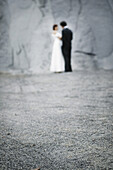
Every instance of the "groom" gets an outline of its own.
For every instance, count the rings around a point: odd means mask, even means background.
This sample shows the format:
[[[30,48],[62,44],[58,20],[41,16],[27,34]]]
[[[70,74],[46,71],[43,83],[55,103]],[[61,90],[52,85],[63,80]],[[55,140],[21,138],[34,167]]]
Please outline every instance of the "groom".
[[[69,28],[68,30],[67,23],[64,21],[63,20],[60,24],[63,30],[62,31],[62,52],[64,57],[65,65],[65,72],[72,72],[71,63],[71,42],[73,38],[73,34],[71,30]]]

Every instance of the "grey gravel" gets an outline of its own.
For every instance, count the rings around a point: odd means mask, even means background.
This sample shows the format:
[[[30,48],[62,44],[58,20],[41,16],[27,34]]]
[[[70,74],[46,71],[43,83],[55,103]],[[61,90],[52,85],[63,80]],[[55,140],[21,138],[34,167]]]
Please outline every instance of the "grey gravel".
[[[36,75],[19,75],[1,74],[0,77],[0,151],[0,170],[31,170],[40,167],[41,170],[108,170],[113,169],[113,140],[112,142],[113,123],[113,71],[102,71],[104,70],[90,71],[75,71],[71,73],[53,74],[48,73]]]

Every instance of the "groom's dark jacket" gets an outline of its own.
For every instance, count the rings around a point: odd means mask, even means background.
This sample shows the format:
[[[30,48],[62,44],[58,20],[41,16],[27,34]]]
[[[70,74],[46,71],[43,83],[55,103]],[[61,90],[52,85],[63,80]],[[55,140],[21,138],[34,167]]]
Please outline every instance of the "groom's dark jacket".
[[[62,31],[62,40],[63,44],[62,45],[65,49],[65,47],[69,49],[71,48],[71,41],[73,38],[73,34],[71,30],[67,28],[64,28]]]

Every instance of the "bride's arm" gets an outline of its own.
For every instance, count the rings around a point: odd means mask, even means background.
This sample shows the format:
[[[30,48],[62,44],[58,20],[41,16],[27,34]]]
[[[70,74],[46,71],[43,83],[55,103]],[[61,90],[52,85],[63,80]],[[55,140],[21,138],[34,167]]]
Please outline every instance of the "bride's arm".
[[[56,33],[58,34],[56,35],[59,40],[62,40],[61,34],[60,33]]]
[[[57,37],[61,40],[62,40],[62,37]]]

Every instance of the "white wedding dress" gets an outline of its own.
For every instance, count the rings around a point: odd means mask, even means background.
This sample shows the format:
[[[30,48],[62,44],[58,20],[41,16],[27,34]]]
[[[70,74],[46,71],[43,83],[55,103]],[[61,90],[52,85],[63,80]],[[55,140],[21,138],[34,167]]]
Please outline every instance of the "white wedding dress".
[[[52,55],[51,60],[50,71],[53,72],[63,72],[64,70],[64,60],[61,49],[62,42],[61,41],[58,37],[61,37],[61,34],[57,32],[55,35],[53,32],[52,36],[54,40],[53,44]]]

